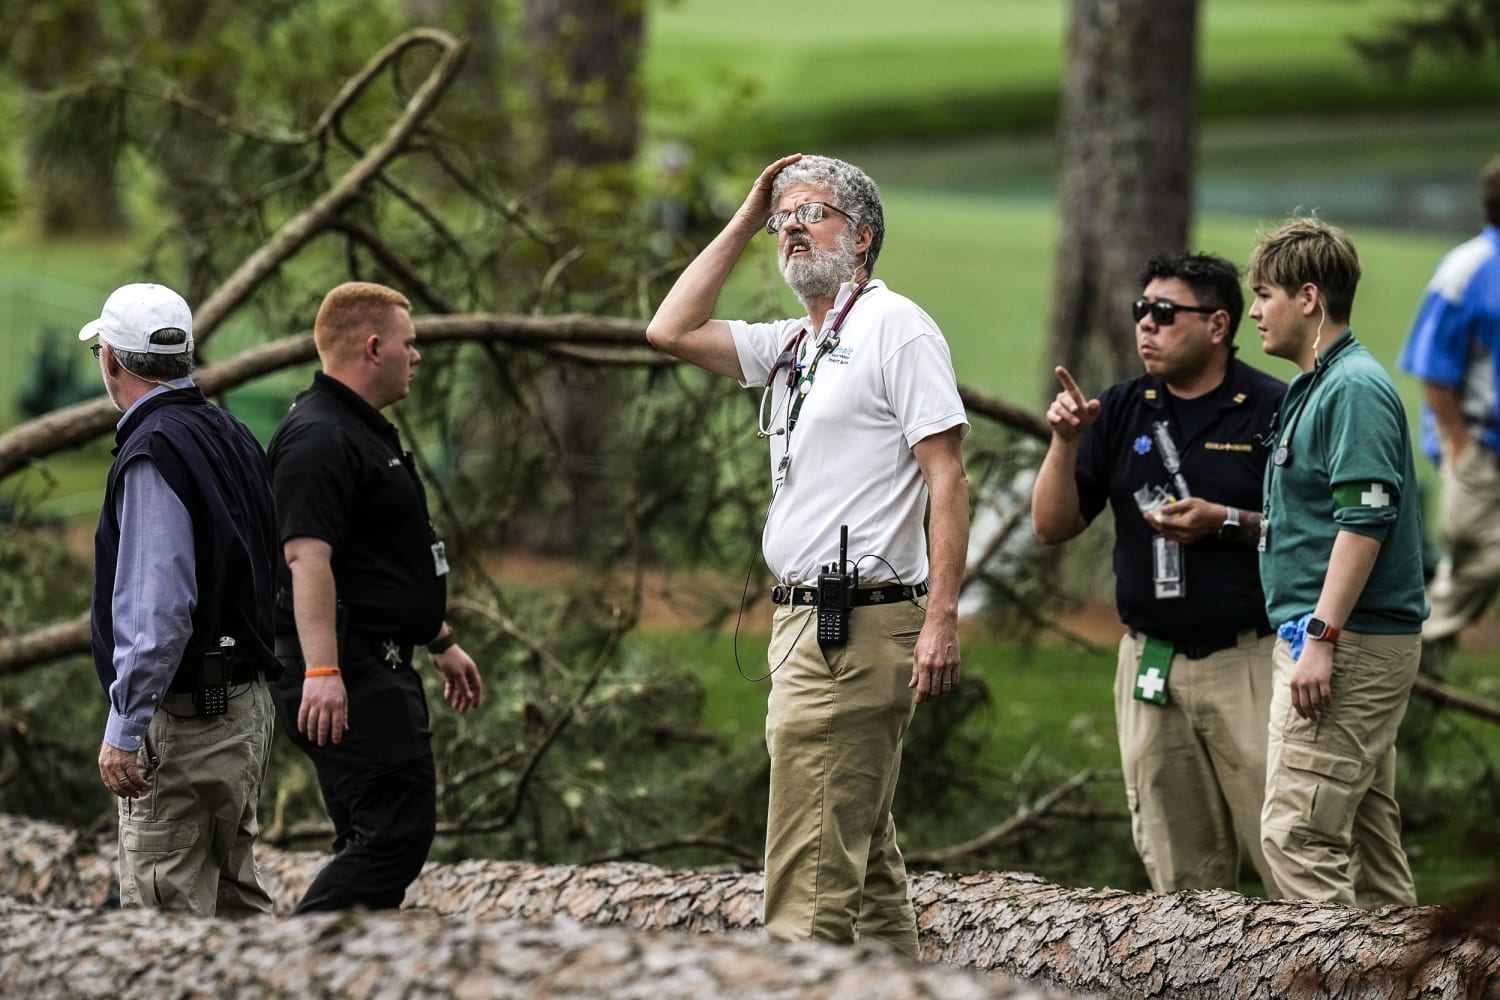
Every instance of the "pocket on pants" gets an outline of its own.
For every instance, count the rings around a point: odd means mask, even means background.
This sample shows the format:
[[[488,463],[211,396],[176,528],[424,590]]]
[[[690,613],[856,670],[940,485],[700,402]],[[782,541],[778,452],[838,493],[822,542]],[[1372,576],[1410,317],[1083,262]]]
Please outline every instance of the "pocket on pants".
[[[1312,747],[1287,744],[1282,747],[1281,766],[1272,793],[1281,827],[1340,839],[1352,825],[1356,802],[1354,788],[1363,768],[1361,762]]]
[[[132,854],[144,856],[160,856],[184,850],[192,845],[197,838],[197,826],[178,820],[151,820],[133,821],[122,823],[120,831],[121,844],[126,851]]]

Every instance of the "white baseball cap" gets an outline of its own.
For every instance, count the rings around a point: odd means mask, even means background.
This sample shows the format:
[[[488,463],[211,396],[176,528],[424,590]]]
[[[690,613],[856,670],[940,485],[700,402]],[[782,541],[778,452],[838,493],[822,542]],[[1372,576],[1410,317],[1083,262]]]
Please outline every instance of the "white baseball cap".
[[[122,351],[155,354],[177,354],[189,352],[193,347],[191,311],[184,299],[174,291],[162,285],[151,283],[133,283],[118,288],[108,297],[99,318],[88,323],[79,331],[79,341],[85,341],[97,337],[105,344]],[[150,342],[150,335],[164,329],[181,329],[186,335],[185,343],[177,344],[155,344]]]

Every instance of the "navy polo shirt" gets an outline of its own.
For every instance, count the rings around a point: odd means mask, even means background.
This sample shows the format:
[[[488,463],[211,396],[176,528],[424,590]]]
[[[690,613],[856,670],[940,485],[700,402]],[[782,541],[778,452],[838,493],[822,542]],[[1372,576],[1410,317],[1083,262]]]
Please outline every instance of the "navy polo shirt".
[[[1164,382],[1145,374],[1113,385],[1102,394],[1100,416],[1081,438],[1076,473],[1081,512],[1090,523],[1108,504],[1113,510],[1116,534],[1113,556],[1118,613],[1126,626],[1176,643],[1251,628],[1268,628],[1255,546],[1209,536],[1183,547],[1185,595],[1161,601],[1155,597],[1152,545],[1156,532],[1141,514],[1134,497],[1137,489],[1159,487],[1176,498],[1179,492],[1164,464],[1153,426],[1165,420],[1180,454],[1180,472],[1193,496],[1250,511],[1261,511],[1263,474],[1270,452],[1268,434],[1286,388],[1284,383],[1232,358],[1224,382],[1203,397],[1189,401],[1174,400]]]

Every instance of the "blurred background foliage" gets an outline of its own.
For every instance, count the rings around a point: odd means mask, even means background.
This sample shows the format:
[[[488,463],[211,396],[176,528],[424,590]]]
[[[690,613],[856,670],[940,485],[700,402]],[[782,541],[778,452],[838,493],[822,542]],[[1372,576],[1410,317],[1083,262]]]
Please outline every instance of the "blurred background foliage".
[[[1056,239],[1057,108],[1069,5],[1031,0],[729,4],[726,0],[279,0],[247,6],[215,0],[39,0],[0,11],[0,428],[98,391],[96,372],[71,337],[116,284],[152,276],[199,303],[291,216],[309,206],[380,136],[434,63],[435,48],[416,44],[358,94],[334,129],[318,126],[342,86],[404,30],[430,24],[466,39],[465,66],[413,143],[328,231],[275,271],[203,349],[206,362],[309,328],[324,290],[352,276],[405,288],[420,311],[648,316],[680,267],[715,233],[766,159],[798,147],[862,163],[884,188],[891,235],[881,276],[928,308],[948,334],[961,382],[1032,407],[1040,401]],[[764,452],[753,436],[754,397],[694,371],[643,363],[641,354],[465,344],[427,346],[414,392],[395,415],[419,456],[456,567],[452,617],[487,678],[484,706],[463,720],[434,704],[442,830],[435,857],[479,855],[573,862],[628,857],[682,865],[759,865],[767,778],[762,740],[768,578],[756,557],[766,499]],[[1195,244],[1243,261],[1259,224],[1313,206],[1352,230],[1366,264],[1355,329],[1389,363],[1437,257],[1478,225],[1473,180],[1494,142],[1500,63],[1483,27],[1494,2],[1204,0],[1202,8]],[[966,447],[982,562],[966,595],[963,695],[917,713],[896,812],[915,864],[1035,870],[1062,883],[1144,888],[1121,793],[1111,705],[1112,582],[1101,529],[1043,569],[1024,518],[1028,475],[1041,455],[1032,439],[977,417]],[[0,636],[18,634],[84,609],[107,442],[38,458],[0,485]],[[1494,726],[1416,702],[1403,733],[1401,793],[1421,898],[1434,901],[1490,873],[1498,818]],[[107,828],[115,813],[93,764],[105,708],[88,661],[72,657],[0,678],[0,809]],[[305,847],[327,842],[315,779],[301,755],[279,743],[261,814],[271,839]],[[750,250],[721,301],[720,314],[764,318],[796,311],[764,249]],[[224,401],[265,439],[312,369],[303,365],[230,392]],[[1471,651],[1455,660],[1453,682],[1494,696],[1493,652]],[[1469,11],[1484,45],[1444,48],[1442,23]],[[945,860],[942,850],[990,831],[994,842]]]

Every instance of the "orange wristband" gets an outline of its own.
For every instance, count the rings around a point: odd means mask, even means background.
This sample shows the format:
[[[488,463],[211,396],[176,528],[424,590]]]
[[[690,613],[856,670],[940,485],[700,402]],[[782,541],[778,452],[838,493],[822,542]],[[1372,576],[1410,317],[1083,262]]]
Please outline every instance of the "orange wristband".
[[[330,667],[310,668],[305,671],[304,676],[309,677],[336,676],[341,675],[341,669],[335,665]]]

